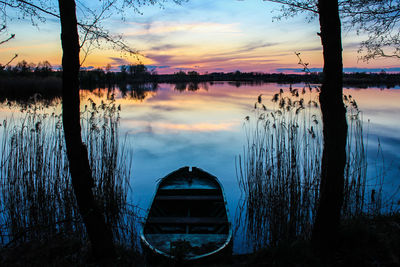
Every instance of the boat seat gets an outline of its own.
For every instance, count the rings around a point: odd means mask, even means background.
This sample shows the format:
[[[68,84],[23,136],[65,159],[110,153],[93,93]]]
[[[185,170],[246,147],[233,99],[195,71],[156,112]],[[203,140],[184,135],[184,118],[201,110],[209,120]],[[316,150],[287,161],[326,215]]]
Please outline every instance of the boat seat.
[[[222,217],[221,218],[217,217],[149,217],[147,221],[148,224],[226,224],[228,223],[226,218]]]
[[[220,195],[175,195],[171,196],[165,195],[160,195],[156,197],[156,200],[165,201],[173,201],[177,200],[182,201],[223,201],[223,197]]]

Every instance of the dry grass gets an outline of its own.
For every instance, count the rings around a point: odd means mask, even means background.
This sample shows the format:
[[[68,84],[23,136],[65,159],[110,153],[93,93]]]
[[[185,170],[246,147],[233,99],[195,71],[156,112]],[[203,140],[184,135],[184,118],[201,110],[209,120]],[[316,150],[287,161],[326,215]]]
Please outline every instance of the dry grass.
[[[51,239],[59,235],[79,237],[82,243],[86,242],[86,233],[79,214],[72,188],[65,148],[61,117],[55,112],[49,114],[41,104],[28,104],[21,109],[22,114],[21,118],[6,120],[1,125],[0,188],[0,240],[3,247],[17,246],[28,242]],[[127,203],[127,196],[129,189],[131,155],[126,150],[125,141],[121,142],[118,131],[120,106],[119,108],[112,99],[98,106],[93,103],[82,114],[83,138],[88,148],[89,158],[95,183],[94,193],[108,224],[113,230],[115,242],[136,248],[135,209]]]
[[[321,119],[318,97],[318,88],[313,88],[309,86],[302,89],[291,89],[286,93],[281,89],[279,93],[275,94],[271,104],[264,104],[260,95],[254,107],[254,119],[246,116],[245,129],[247,138],[243,154],[238,157],[237,168],[237,175],[242,194],[239,214],[237,218],[237,227],[245,227],[248,240],[256,250],[269,246],[273,247],[283,242],[291,242],[295,240],[306,240],[310,238],[319,198],[319,192],[323,143]],[[379,214],[383,210],[382,203],[382,181],[374,184],[376,193],[373,199],[366,195],[372,189],[366,180],[367,167],[362,118],[356,102],[351,96],[346,96],[344,100],[347,107],[349,128],[347,146],[347,161],[345,169],[345,186],[344,191],[343,218],[352,218],[369,213]]]

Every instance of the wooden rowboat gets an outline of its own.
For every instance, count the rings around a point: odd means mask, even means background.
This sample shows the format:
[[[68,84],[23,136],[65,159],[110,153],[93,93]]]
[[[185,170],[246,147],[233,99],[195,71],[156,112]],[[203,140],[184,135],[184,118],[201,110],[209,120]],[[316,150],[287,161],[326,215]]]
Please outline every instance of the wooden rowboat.
[[[169,174],[159,182],[157,189],[141,233],[141,239],[144,250],[159,255],[174,259],[179,259],[187,261],[210,258],[220,254],[232,253],[232,228],[228,218],[228,212],[225,199],[221,185],[216,177],[198,168],[194,167],[190,171],[189,167],[184,167]]]

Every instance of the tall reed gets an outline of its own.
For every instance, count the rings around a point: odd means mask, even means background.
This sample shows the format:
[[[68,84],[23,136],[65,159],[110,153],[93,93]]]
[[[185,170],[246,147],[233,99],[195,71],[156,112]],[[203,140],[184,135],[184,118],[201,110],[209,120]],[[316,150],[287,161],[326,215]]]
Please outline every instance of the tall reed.
[[[15,245],[25,242],[51,238],[57,235],[74,235],[84,241],[86,236],[83,224],[79,214],[71,183],[65,148],[61,116],[55,112],[49,113],[41,104],[32,104],[22,108],[20,119],[3,120],[1,129],[0,188],[0,218],[2,245]],[[129,188],[130,170],[130,155],[126,150],[125,142],[120,143],[118,130],[120,106],[116,106],[114,99],[110,99],[107,103],[103,102],[97,106],[93,101],[81,114],[83,129],[83,139],[87,146],[93,177],[95,181],[94,194],[106,218],[107,223],[113,230],[116,242],[124,243],[128,242],[127,236],[134,240],[136,235],[133,228],[125,224],[134,222],[134,209],[127,204],[127,196]]]
[[[238,157],[237,168],[238,181],[242,192],[242,198],[239,215],[237,219],[238,224],[245,227],[248,239],[255,249],[267,246],[275,246],[280,242],[289,241],[297,239],[307,239],[311,236],[311,232],[319,199],[319,191],[323,142],[321,123],[321,116],[318,99],[318,89],[307,86],[302,89],[294,89],[290,86],[289,92],[281,91],[273,96],[272,105],[264,105],[261,94],[254,106],[255,118],[246,117],[245,127],[246,137],[246,143],[243,154]],[[343,216],[350,217],[359,215],[365,211],[365,206],[368,199],[365,194],[366,186],[366,171],[367,167],[362,125],[361,114],[354,99],[350,96],[344,98],[348,109],[348,115],[349,129],[347,147],[347,160],[345,172],[345,186],[343,212]]]

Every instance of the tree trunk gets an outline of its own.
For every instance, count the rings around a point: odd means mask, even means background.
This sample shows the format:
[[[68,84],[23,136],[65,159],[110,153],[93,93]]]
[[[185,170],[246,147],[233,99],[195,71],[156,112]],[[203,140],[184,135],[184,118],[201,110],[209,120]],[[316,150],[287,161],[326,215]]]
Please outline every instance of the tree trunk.
[[[319,98],[322,112],[324,145],[321,170],[320,201],[313,230],[312,239],[315,248],[324,249],[334,246],[335,236],[340,222],[341,208],[343,200],[344,170],[346,159],[346,148],[347,131],[346,110],[343,101],[343,91],[342,84],[343,70],[342,55],[341,32],[341,26],[338,7],[338,1],[330,0],[319,0],[318,3],[320,27],[321,31],[320,33],[323,49],[324,66],[323,71],[323,81]]]
[[[59,0],[59,6],[61,25],[61,40],[63,52],[62,63],[63,70],[62,81],[62,112],[63,124],[67,153],[73,188],[81,216],[85,225],[88,236],[92,246],[93,254],[96,260],[100,259],[113,258],[115,254],[111,230],[106,226],[104,217],[96,205],[92,189],[94,185],[88,158],[86,146],[82,143],[80,120],[79,75],[80,64],[79,61],[79,38],[77,29],[76,8],[74,0]]]

